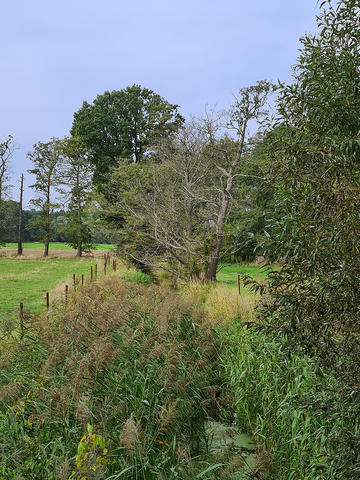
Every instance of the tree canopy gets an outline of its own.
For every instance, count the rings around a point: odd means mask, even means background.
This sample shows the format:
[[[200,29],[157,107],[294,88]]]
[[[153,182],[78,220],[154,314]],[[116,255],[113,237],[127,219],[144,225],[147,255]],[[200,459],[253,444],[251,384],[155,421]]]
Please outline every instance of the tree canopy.
[[[59,138],[53,138],[47,143],[38,142],[33,146],[34,150],[28,153],[27,156],[33,163],[33,168],[27,171],[36,176],[36,180],[34,184],[29,187],[35,190],[37,198],[31,200],[30,203],[35,207],[41,211],[41,216],[35,218],[30,226],[40,232],[38,240],[44,243],[45,247],[44,252],[44,257],[47,257],[49,252],[49,244],[53,237],[51,230],[51,220],[50,215],[52,211],[60,206],[59,202],[53,198],[53,190],[58,191],[61,181],[59,177],[60,153],[58,149]]]
[[[84,101],[82,107],[75,113],[71,134],[80,137],[91,151],[90,158],[95,167],[94,181],[98,186],[106,182],[106,177],[111,167],[116,165],[117,160],[125,159],[138,164],[145,154],[148,145],[158,138],[165,137],[175,131],[183,124],[184,120],[177,110],[178,106],[169,103],[162,97],[151,90],[138,85],[134,85],[118,91],[107,91],[95,98],[92,104]]]
[[[247,134],[247,127],[250,120],[259,120],[263,115],[268,96],[274,87],[268,81],[262,81],[253,86],[242,89],[229,112],[210,112],[201,119],[191,119],[173,136],[153,144],[146,161],[141,164],[121,162],[109,177],[104,211],[108,218],[121,227],[118,238],[121,253],[138,266],[160,268],[184,278],[197,278],[214,281],[222,254],[223,240],[228,237],[225,226],[230,210],[235,210],[239,200],[232,197],[232,191],[239,184],[239,179],[257,176],[245,173],[251,158],[252,149]],[[231,137],[224,129],[224,125],[235,130],[235,137]],[[229,243],[225,246],[229,252]]]

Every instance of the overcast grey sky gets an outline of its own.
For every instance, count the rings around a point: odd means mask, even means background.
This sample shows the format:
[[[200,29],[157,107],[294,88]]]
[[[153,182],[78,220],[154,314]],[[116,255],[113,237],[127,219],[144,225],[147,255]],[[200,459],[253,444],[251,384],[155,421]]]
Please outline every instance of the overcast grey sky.
[[[1,4],[0,57],[1,78],[0,101],[0,138],[10,134],[24,147],[13,156],[13,199],[19,199],[19,177],[24,173],[26,186],[35,180],[26,171],[32,166],[26,155],[37,141],[46,142],[52,137],[62,137],[68,134],[72,124],[73,113],[81,107],[83,99],[91,103],[97,94],[136,84],[152,89],[170,102],[181,106],[180,111],[184,116],[201,114],[206,104],[226,109],[231,101],[231,93],[262,79],[291,83],[291,66],[295,64],[300,46],[299,38],[306,33],[316,33],[316,16],[319,12],[315,0],[186,0],[176,2],[169,0],[50,0],[3,0]],[[32,197],[32,190],[24,192],[26,202]]]

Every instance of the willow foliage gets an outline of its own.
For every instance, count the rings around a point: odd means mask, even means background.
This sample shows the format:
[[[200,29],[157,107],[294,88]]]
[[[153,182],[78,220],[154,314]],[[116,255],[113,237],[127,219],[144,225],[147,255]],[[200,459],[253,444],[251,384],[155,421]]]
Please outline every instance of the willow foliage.
[[[328,453],[323,460],[345,478],[360,478],[360,370],[360,321],[360,195],[360,2],[343,0],[332,6],[330,1],[324,1],[319,7],[323,9],[318,18],[319,35],[305,35],[301,40],[303,47],[294,72],[294,81],[292,85],[280,87],[278,99],[279,121],[270,138],[272,150],[273,172],[276,184],[278,205],[277,214],[271,222],[264,244],[268,256],[281,262],[281,270],[273,273],[265,291],[259,311],[262,328],[287,337],[291,348],[300,348],[317,359],[320,367],[331,370],[336,375],[337,385],[327,392],[316,392],[310,401],[328,416],[332,414],[336,422],[340,420],[338,434],[328,438]],[[347,409],[333,408],[331,398],[339,394]]]

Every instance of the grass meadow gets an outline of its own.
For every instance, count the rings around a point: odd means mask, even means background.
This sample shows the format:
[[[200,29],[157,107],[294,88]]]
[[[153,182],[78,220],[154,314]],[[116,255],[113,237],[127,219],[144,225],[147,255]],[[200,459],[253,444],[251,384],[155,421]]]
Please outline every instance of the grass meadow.
[[[251,276],[253,278],[257,281],[265,280],[268,273],[273,267],[268,266],[264,264],[243,263],[241,264],[225,265],[222,267],[217,275],[218,282],[233,288],[235,287],[238,288],[237,285],[238,274],[242,278],[247,275]]]
[[[95,263],[94,259],[89,258],[77,259],[64,258],[34,259],[26,259],[0,258],[0,312],[15,310],[19,309],[19,303],[23,302],[25,308],[32,313],[40,312],[45,307],[45,298],[46,292],[52,292],[59,286],[66,283],[71,285],[73,282],[72,277],[74,273],[77,278],[83,274],[89,276],[91,267],[94,267]]]
[[[25,309],[32,313],[38,313],[44,308],[46,292],[61,294],[59,287],[64,284],[72,284],[74,273],[78,279],[81,275],[90,276],[91,267],[95,268],[98,263],[99,273],[103,271],[103,252],[111,251],[112,246],[99,245],[92,255],[86,255],[77,259],[74,252],[68,245],[59,243],[50,244],[50,256],[46,258],[42,257],[43,245],[38,243],[23,244],[23,256],[17,257],[17,244],[8,244],[0,250],[0,312],[17,311],[22,301]]]

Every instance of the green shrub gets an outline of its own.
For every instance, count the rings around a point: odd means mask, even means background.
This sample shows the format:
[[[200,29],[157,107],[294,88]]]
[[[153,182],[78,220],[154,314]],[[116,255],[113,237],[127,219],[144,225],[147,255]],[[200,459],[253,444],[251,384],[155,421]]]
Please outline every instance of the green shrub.
[[[125,276],[128,280],[141,284],[148,285],[152,283],[152,278],[151,276],[140,271],[128,271]]]

